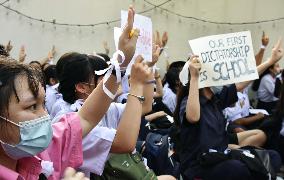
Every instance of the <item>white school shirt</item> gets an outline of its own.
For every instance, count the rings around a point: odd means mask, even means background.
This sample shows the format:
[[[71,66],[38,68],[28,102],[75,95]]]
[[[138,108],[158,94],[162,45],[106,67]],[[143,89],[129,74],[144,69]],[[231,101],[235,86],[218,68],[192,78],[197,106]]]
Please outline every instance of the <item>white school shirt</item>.
[[[166,83],[163,88],[163,96],[162,101],[169,109],[172,113],[174,113],[176,106],[176,95],[169,87],[168,83]]]
[[[223,110],[223,113],[229,123],[230,121],[232,122],[236,120],[241,118],[246,117],[249,115],[250,104],[248,96],[248,88],[246,88],[242,91],[244,92],[237,92],[238,100],[235,104],[235,106],[233,107],[228,107]]]
[[[105,163],[108,159],[111,147],[116,134],[116,130],[120,121],[123,112],[125,108],[126,104],[115,103],[111,103],[110,107],[97,126],[91,130],[89,134],[83,138],[82,144],[83,148],[83,163],[79,170],[85,173],[88,178],[91,172],[100,175],[102,174],[104,169]],[[54,124],[63,114],[70,112],[75,112],[79,110],[83,104],[84,100],[78,99],[80,100],[76,100],[74,104],[70,104],[66,102],[64,102],[70,106],[63,106],[68,108],[61,109],[58,113],[57,117],[53,121]]]
[[[260,83],[259,88],[257,92],[257,97],[260,101],[265,102],[270,102],[277,101],[278,99],[278,98],[274,96],[275,84],[276,78],[273,78],[270,74],[267,74],[261,79]]]
[[[46,91],[45,102],[45,106],[49,114],[50,114],[53,106],[56,102],[57,100],[61,98],[61,94],[59,93],[58,93],[57,89],[59,84],[55,84],[57,85],[49,86],[51,85],[46,85]]]

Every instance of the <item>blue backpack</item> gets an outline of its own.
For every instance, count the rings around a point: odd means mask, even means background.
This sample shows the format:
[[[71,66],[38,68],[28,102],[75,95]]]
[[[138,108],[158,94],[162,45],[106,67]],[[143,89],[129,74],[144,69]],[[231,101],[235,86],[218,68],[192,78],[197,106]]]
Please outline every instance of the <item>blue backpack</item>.
[[[157,133],[153,133],[151,132],[146,136],[145,150],[143,154],[147,159],[147,165],[154,171],[156,175],[171,175],[177,178],[179,178],[180,174],[180,163],[175,160],[174,156],[171,152],[173,145],[172,147],[171,138],[167,135],[162,135]]]

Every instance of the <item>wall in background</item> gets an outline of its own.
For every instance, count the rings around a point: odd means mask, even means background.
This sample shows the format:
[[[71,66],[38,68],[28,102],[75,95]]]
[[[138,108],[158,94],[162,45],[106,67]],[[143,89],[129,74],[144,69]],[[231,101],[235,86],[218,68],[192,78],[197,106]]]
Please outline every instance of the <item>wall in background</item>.
[[[12,54],[16,59],[21,45],[25,45],[27,50],[27,61],[36,60],[40,59],[46,56],[53,43],[56,47],[57,51],[57,59],[64,53],[70,51],[78,51],[84,53],[99,52],[103,52],[102,41],[107,41],[111,49],[111,54],[114,50],[113,27],[120,26],[120,22],[105,24],[93,27],[72,27],[56,26],[32,21],[0,7],[0,42],[5,43],[11,40],[14,46]],[[265,57],[269,55],[272,46],[280,36],[284,36],[284,20],[277,21],[258,24],[244,25],[218,25],[176,16],[157,8],[143,14],[152,18],[154,30],[164,31],[168,31],[169,35],[169,39],[167,52],[170,62],[178,60],[185,60],[190,52],[188,40],[203,36],[216,34],[250,30],[252,34],[255,53],[259,49],[261,42],[260,40],[263,29],[270,37],[270,43],[267,51]],[[90,24],[100,22],[104,22],[120,18],[120,9],[127,9],[129,4],[134,4],[136,11],[140,12],[154,7],[143,0],[103,0],[30,0],[26,1],[22,0],[12,0],[5,4],[27,15],[41,19],[52,20],[55,18],[56,22],[69,23]],[[218,22],[245,22],[265,20],[284,17],[284,0],[240,0],[236,1],[220,0],[172,0],[161,7],[180,14]],[[165,59],[164,55],[158,65],[161,69],[162,74],[165,70]],[[167,0],[149,0],[149,2],[158,5]]]

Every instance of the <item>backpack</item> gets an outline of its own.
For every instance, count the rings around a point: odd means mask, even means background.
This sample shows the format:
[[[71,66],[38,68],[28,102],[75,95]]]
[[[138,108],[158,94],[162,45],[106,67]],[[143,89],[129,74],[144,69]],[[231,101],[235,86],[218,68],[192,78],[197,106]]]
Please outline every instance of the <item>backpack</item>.
[[[119,154],[111,154],[109,159],[106,163],[103,173],[101,176],[95,174],[91,174],[90,179],[93,180],[146,180],[157,180],[157,178],[153,171],[149,169],[149,168],[145,166],[141,155],[137,152],[133,153]]]
[[[164,175],[166,174],[171,175],[177,178],[179,178],[180,172],[180,166],[179,162],[175,161],[174,154],[171,153],[172,147],[171,138],[167,135],[162,135],[157,133],[153,133],[151,132],[147,135],[145,145],[145,150],[143,154],[147,159],[147,165],[154,171],[156,175]]]

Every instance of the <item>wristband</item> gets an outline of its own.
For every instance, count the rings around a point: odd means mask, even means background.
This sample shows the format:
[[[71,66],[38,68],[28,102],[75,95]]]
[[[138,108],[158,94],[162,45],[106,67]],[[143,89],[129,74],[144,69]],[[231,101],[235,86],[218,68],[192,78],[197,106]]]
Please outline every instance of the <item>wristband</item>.
[[[261,45],[260,49],[261,48],[262,49],[266,49],[266,46],[265,45]]]

